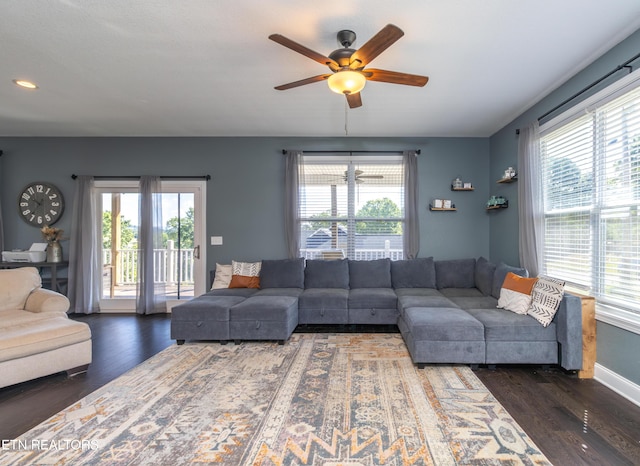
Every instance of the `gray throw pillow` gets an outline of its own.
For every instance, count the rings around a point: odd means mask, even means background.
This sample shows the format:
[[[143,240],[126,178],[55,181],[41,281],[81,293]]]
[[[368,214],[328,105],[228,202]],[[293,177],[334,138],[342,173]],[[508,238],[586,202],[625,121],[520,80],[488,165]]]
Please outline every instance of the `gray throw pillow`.
[[[508,272],[511,272],[517,275],[524,277],[528,277],[528,271],[524,268],[510,266],[502,262],[497,265],[494,275],[491,295],[495,298],[500,299],[500,292],[503,283]]]
[[[391,261],[391,276],[393,288],[436,288],[436,275],[433,257],[420,258],[405,260]]]
[[[361,260],[363,261],[351,260],[348,261],[350,282],[349,283],[351,289],[358,288],[391,288],[391,262],[389,258],[384,259],[370,260]]]
[[[340,260],[307,260],[305,270],[305,288],[336,288],[349,289],[349,272],[347,258]]]
[[[475,258],[470,259],[444,260],[435,262],[436,276],[437,289],[450,288],[475,288]]]
[[[476,260],[475,275],[475,286],[486,296],[492,295],[492,288],[496,265],[490,262],[485,257],[481,257]]]
[[[260,288],[304,288],[304,258],[297,258],[295,259],[269,260],[263,260],[260,275]]]

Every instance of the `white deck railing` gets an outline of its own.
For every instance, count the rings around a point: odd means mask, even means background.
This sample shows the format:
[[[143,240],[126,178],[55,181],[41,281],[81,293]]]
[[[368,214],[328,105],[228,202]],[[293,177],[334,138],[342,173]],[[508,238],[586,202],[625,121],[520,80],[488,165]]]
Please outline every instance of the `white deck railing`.
[[[363,249],[354,251],[353,260],[372,260],[386,258],[393,260],[400,260],[404,259],[404,255],[402,249]],[[342,250],[310,249],[301,249],[301,256],[306,259],[314,259],[337,258],[336,253],[342,252]],[[346,258],[346,253],[342,256]]]
[[[169,248],[165,249],[154,249],[154,282],[159,283],[173,284],[177,283],[188,284],[194,284],[194,249],[175,249],[171,248],[172,245],[170,241]],[[138,257],[139,249],[121,249],[117,250],[117,264],[112,263],[112,253],[111,249],[102,249],[102,262],[104,266],[111,266],[117,278],[116,285],[130,285],[137,283]]]

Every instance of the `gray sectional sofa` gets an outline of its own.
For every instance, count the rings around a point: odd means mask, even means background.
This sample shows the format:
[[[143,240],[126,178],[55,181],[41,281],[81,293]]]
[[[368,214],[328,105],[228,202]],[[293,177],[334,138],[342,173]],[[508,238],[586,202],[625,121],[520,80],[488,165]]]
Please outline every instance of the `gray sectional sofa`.
[[[580,370],[582,366],[582,315],[580,298],[566,293],[551,324],[545,327],[532,317],[497,308],[501,286],[508,271],[525,276],[526,270],[502,264],[493,264],[484,258],[434,261],[433,257],[398,261],[384,259],[367,261],[290,259],[261,261],[260,289],[235,288],[214,290],[172,309],[171,337],[181,344],[188,340],[218,340],[222,342],[250,340],[276,340],[282,345],[299,324],[362,324],[397,325],[406,343],[413,362],[419,365],[435,363],[489,364],[558,364],[566,370]]]

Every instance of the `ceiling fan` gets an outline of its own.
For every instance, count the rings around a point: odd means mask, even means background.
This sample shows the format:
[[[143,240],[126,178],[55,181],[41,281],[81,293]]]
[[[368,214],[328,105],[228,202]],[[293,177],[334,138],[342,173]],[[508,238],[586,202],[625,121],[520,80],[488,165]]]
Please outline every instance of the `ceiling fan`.
[[[344,47],[331,52],[327,57],[278,34],[269,35],[270,39],[313,60],[330,68],[331,73],[323,74],[274,87],[278,90],[285,90],[316,82],[327,80],[331,90],[345,95],[350,108],[356,108],[362,106],[360,91],[365,87],[366,80],[422,87],[428,82],[429,77],[379,69],[364,69],[375,58],[405,34],[396,25],[388,24],[361,47],[357,50],[350,48],[356,38],[355,32],[348,30],[343,30],[337,33],[338,42]]]
[[[365,182],[365,179],[382,179],[385,177],[382,175],[365,175],[363,171],[357,168],[354,172],[354,178],[356,183],[361,183]],[[327,174],[325,175],[338,178],[342,178],[343,181],[346,182],[348,181],[348,171],[344,171],[344,175]]]

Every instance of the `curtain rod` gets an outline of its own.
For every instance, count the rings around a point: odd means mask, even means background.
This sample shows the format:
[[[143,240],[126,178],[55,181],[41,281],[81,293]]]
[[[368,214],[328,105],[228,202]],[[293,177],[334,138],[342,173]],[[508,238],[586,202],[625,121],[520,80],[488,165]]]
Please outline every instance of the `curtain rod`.
[[[312,154],[335,153],[347,153],[351,154],[360,153],[374,153],[387,154],[391,153],[396,154],[401,154],[405,151],[397,150],[394,151],[390,150],[350,150],[352,151],[346,150],[319,150],[305,151],[301,151],[306,154]],[[288,150],[282,149],[282,155],[287,154]],[[416,154],[420,155],[421,150],[417,149],[419,150],[415,150]]]
[[[207,174],[208,175],[192,176],[159,176],[163,180],[175,180],[198,179],[203,179],[207,181],[211,180],[211,176]],[[94,180],[115,180],[140,179],[142,176],[94,176]],[[78,175],[72,173],[71,177],[73,180],[77,179]]]
[[[627,69],[631,72],[633,72],[633,67],[629,65],[640,58],[640,52],[634,56],[608,73],[601,77],[584,88],[563,101],[536,119],[539,121],[543,119],[570,102],[599,84],[603,81],[619,71],[623,69]],[[516,128],[516,135],[520,134],[520,130]]]

